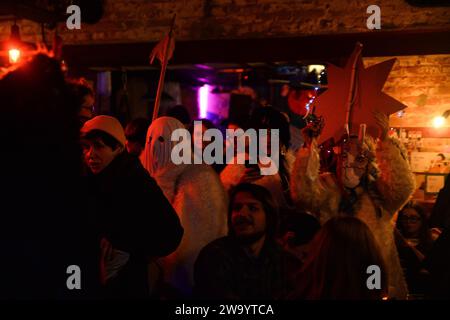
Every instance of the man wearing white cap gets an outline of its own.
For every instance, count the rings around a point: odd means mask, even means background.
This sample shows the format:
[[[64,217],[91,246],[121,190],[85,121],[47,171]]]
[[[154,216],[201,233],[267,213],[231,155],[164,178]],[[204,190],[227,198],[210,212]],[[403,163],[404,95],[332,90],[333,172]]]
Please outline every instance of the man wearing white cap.
[[[178,216],[156,183],[142,166],[138,159],[128,154],[125,150],[125,136],[123,128],[117,119],[111,116],[101,115],[87,121],[81,129],[84,160],[89,169],[88,178],[89,192],[96,206],[95,211],[94,224],[101,238],[102,254],[101,273],[106,295],[113,298],[141,298],[149,295],[147,269],[148,264],[153,258],[167,256],[177,248],[181,240],[183,232]]]

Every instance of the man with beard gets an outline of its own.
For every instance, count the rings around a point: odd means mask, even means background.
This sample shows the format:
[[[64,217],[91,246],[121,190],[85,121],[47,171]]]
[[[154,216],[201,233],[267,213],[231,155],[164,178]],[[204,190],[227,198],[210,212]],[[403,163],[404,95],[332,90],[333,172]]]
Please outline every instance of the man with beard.
[[[258,185],[243,183],[231,190],[228,214],[229,235],[212,242],[202,249],[195,263],[194,276],[195,287],[194,291],[197,297],[209,299],[273,299],[285,297],[289,293],[293,273],[300,267],[299,261],[292,255],[282,249],[275,240],[278,222],[278,213],[271,195],[265,188]]]

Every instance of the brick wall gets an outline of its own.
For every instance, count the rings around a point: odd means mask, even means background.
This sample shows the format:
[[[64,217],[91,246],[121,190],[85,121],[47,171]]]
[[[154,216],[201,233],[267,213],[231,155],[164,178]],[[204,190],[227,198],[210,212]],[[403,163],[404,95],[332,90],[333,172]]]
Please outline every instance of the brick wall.
[[[163,32],[167,31],[173,14],[177,13],[176,37],[181,40],[233,38],[249,38],[295,36],[310,34],[359,32],[366,32],[367,7],[373,3],[381,6],[382,30],[393,30],[435,28],[450,28],[450,8],[424,8],[412,7],[403,0],[353,0],[349,1],[323,0],[125,0],[105,0],[105,12],[101,21],[94,25],[83,24],[81,30],[69,31],[61,28],[65,43],[81,43],[153,41],[158,40]],[[19,21],[24,41],[40,41],[40,26],[30,21]],[[0,39],[9,36],[10,21],[0,22]]]
[[[398,57],[384,88],[384,92],[399,100],[408,106],[402,119],[393,114],[390,122],[392,126],[415,127],[428,127],[432,125],[432,121],[434,117],[442,115],[445,110],[450,109],[450,55],[429,55],[425,56],[404,56]],[[366,67],[372,64],[378,63],[390,58],[377,57],[375,58],[365,58],[364,60]],[[450,117],[447,121],[446,127],[450,127]]]

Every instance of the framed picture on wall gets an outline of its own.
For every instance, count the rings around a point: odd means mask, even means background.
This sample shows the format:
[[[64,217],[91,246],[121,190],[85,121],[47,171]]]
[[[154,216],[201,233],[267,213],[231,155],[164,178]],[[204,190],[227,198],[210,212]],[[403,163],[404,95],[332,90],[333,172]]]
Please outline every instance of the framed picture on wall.
[[[425,193],[428,194],[437,194],[444,187],[447,174],[431,173],[425,175]]]

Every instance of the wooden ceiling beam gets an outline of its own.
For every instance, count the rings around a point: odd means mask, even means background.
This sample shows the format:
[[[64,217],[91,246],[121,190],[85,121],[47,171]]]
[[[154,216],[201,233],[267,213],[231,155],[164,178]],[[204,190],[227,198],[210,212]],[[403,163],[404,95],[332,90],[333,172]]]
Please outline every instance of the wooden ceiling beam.
[[[347,57],[352,51],[356,42],[360,42],[364,45],[363,57],[441,54],[450,54],[450,29],[444,30],[400,31],[378,31],[362,33],[317,35],[309,36],[284,38],[238,39],[178,41],[171,64],[225,63],[271,62],[280,61],[296,61],[301,60],[339,63],[341,59]],[[69,65],[87,67],[148,66],[149,54],[156,43],[122,43],[114,44],[69,45],[64,46],[64,55]]]

